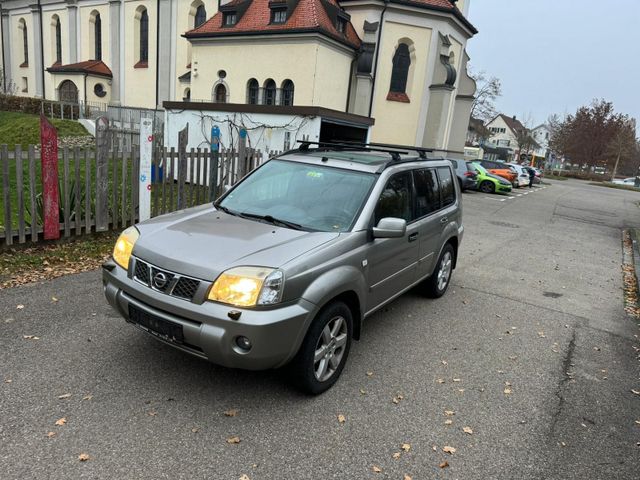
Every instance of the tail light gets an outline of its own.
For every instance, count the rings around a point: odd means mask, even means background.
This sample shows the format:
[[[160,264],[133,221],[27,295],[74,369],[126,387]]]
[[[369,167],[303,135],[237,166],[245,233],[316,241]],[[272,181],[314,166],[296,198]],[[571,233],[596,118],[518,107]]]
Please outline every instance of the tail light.
[[[469,177],[474,177],[474,179],[477,175],[477,172],[466,171],[464,174],[464,176]]]

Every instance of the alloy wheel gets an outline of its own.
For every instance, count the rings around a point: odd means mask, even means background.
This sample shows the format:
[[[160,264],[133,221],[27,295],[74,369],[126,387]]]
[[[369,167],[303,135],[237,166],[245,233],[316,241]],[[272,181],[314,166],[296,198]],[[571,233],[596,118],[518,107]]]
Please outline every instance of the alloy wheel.
[[[314,357],[314,373],[317,380],[323,382],[332,377],[340,366],[345,350],[348,333],[346,320],[341,316],[336,316],[329,321],[323,329],[316,345]]]
[[[445,289],[449,281],[451,275],[452,265],[452,256],[450,252],[446,251],[440,263],[440,267],[437,276],[437,286],[440,291]]]

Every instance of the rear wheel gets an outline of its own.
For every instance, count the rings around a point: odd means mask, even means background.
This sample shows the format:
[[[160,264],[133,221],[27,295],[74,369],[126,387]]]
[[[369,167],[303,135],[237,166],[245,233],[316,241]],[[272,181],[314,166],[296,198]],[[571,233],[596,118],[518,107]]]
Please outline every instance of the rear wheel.
[[[455,252],[451,244],[448,243],[444,248],[441,254],[433,274],[425,282],[425,291],[426,295],[432,298],[439,298],[444,295],[449,285],[453,271],[453,267],[455,260]]]
[[[495,185],[491,182],[487,180],[484,180],[480,185],[480,190],[484,193],[494,193],[495,189]]]
[[[299,388],[310,394],[317,395],[329,389],[338,379],[344,367],[349,353],[353,328],[353,321],[350,309],[343,302],[333,302],[325,307],[315,318],[306,336],[298,353],[290,365],[294,379]]]

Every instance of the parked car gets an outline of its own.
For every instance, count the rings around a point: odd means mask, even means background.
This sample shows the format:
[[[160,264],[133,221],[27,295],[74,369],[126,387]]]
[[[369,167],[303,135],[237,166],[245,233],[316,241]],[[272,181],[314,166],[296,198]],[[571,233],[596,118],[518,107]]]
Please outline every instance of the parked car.
[[[527,170],[522,166],[517,164],[509,163],[508,165],[517,172],[517,176],[516,180],[513,185],[517,188],[527,186],[529,185],[529,174]]]
[[[533,183],[536,184],[541,184],[542,180],[542,171],[539,170],[534,167],[529,166],[525,166],[527,167],[523,167],[527,170],[527,174],[530,170],[533,170],[534,174],[534,179]],[[528,186],[528,181],[527,184]]]
[[[477,162],[471,162],[478,173],[477,181],[478,185],[478,190],[485,193],[508,193],[512,191],[512,186],[510,182],[503,178],[492,174]]]
[[[492,174],[497,175],[508,180],[512,186],[516,183],[517,176],[516,172],[507,164],[503,162],[492,161],[488,160],[480,160],[479,163]]]
[[[347,362],[352,339],[359,339],[364,319],[417,284],[429,296],[438,298],[448,290],[463,235],[461,197],[449,160],[424,160],[416,155],[401,155],[391,149],[381,152],[368,149],[311,148],[307,145],[272,159],[250,173],[214,203],[153,218],[125,230],[116,242],[112,258],[103,265],[104,292],[109,303],[127,321],[161,341],[197,357],[229,367],[259,370],[289,365],[292,377],[303,390],[316,395],[333,386]]]
[[[611,182],[614,184],[622,185],[635,186],[636,177],[628,177],[630,178],[620,179],[615,179]]]
[[[469,189],[473,190],[477,188],[477,173],[469,161],[459,160],[450,159],[457,177],[460,189],[462,191]]]

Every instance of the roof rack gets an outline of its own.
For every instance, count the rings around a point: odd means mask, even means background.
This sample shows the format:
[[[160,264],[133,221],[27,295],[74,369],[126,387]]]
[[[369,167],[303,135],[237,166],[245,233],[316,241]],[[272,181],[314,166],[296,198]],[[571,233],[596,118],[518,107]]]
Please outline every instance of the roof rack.
[[[299,151],[309,151],[309,145],[315,145],[320,148],[315,149],[316,151],[341,150],[361,151],[378,152],[382,152],[390,154],[394,162],[400,161],[401,159],[400,155],[410,153],[407,151],[400,151],[396,148],[377,148],[377,146],[371,147],[372,144],[368,144],[353,142],[319,142],[304,140],[299,140],[296,142],[300,143]]]

